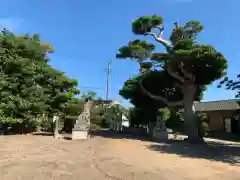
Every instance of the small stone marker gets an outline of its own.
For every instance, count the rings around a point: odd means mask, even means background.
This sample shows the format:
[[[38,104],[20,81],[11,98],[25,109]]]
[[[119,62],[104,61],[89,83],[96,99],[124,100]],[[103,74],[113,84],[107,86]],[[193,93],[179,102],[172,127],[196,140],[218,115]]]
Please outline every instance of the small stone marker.
[[[165,125],[165,123],[161,116],[158,116],[157,120],[156,125],[153,132],[153,138],[160,141],[164,141],[168,140],[168,134],[167,129]]]

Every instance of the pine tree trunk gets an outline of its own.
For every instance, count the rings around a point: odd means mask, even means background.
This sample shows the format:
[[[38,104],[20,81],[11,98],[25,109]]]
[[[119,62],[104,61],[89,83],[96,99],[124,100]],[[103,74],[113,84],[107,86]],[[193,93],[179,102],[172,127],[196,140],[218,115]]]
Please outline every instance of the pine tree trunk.
[[[195,111],[193,106],[194,101],[195,93],[193,90],[193,88],[188,87],[186,91],[184,91],[184,125],[186,133],[187,133],[189,142],[194,143],[198,143],[203,142],[203,139],[199,136],[197,124],[195,115]]]

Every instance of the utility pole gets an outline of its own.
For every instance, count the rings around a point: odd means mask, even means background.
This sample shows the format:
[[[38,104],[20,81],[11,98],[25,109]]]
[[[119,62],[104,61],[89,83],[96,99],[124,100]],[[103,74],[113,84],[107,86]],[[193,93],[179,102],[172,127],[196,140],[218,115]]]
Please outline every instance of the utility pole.
[[[108,61],[107,76],[107,80],[106,91],[106,100],[108,100],[109,94],[109,90],[110,76],[110,69],[111,71],[110,67],[111,69],[111,64],[113,60],[109,60],[111,61]]]

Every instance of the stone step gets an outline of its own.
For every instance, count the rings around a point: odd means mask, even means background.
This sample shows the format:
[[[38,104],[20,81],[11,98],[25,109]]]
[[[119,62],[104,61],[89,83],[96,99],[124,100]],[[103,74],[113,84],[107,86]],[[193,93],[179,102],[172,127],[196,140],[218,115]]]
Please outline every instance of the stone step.
[[[84,139],[88,139],[89,135],[88,137],[88,132],[86,131],[79,131],[73,130],[72,135],[72,140]]]
[[[74,124],[76,125],[80,125],[84,126],[85,125],[86,127],[87,123],[79,122]]]
[[[84,123],[77,123],[73,125],[80,126],[88,126],[88,124]]]
[[[75,124],[74,127],[88,127],[88,125],[84,124]]]
[[[75,123],[74,128],[82,128],[80,129],[84,128],[88,128],[88,126],[86,125],[82,125],[76,124]]]
[[[74,126],[73,131],[89,131],[85,128],[75,128]]]

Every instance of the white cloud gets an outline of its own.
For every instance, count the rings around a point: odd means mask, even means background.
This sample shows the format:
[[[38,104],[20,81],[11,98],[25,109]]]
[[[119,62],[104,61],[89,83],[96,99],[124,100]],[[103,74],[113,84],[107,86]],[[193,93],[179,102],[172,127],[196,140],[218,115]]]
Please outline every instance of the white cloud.
[[[9,17],[0,17],[0,29],[5,28],[6,28],[10,31],[17,31],[20,27],[22,25],[23,21],[21,18]]]

